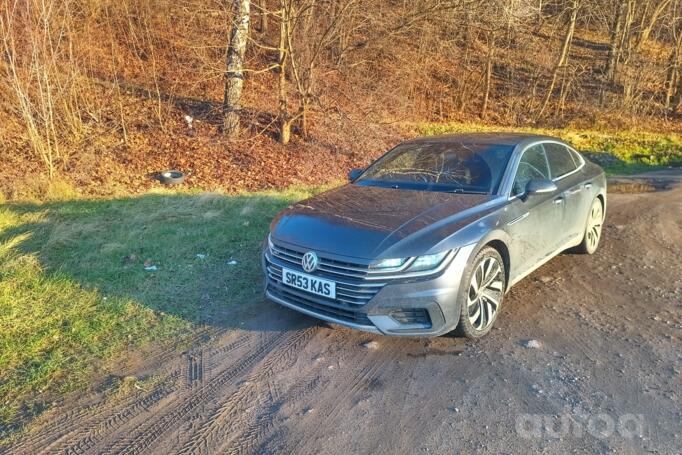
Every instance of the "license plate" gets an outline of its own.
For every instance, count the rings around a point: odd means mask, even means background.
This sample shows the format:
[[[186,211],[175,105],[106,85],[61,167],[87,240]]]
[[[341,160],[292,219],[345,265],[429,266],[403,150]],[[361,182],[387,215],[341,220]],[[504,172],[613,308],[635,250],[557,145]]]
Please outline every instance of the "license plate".
[[[282,272],[283,276],[283,283],[288,286],[314,294],[333,299],[336,297],[335,288],[336,283],[332,281],[322,279],[292,270],[283,268]]]

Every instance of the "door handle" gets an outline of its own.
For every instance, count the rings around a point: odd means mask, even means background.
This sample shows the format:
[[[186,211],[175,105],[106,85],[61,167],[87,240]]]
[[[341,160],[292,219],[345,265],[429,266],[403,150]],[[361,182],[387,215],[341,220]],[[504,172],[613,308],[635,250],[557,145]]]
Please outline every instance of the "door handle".
[[[587,183],[583,186],[587,189],[590,189],[592,187],[592,183]]]
[[[562,204],[564,202],[564,198],[560,197],[553,200],[554,204]]]
[[[526,212],[516,218],[508,222],[507,225],[510,226],[526,218],[530,215],[530,212]]]
[[[568,194],[571,195],[578,193],[583,189],[580,187],[578,187],[568,191]]]

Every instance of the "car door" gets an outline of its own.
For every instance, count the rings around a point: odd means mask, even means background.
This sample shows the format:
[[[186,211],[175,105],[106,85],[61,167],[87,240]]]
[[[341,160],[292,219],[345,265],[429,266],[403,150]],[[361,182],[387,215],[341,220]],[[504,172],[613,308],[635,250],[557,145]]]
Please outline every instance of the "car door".
[[[513,259],[510,272],[510,280],[515,281],[537,266],[542,261],[558,248],[557,231],[561,230],[561,225],[563,217],[563,197],[559,191],[541,194],[525,195],[525,189],[528,182],[533,179],[551,179],[548,161],[542,144],[537,144],[526,149],[520,159],[514,178],[510,195],[510,203],[507,210],[506,229],[511,238],[510,255]]]
[[[587,193],[583,188],[583,179],[577,168],[583,165],[582,160],[576,163],[576,159],[580,160],[580,157],[575,157],[567,147],[559,143],[545,143],[544,145],[552,179],[559,189],[564,199],[564,207],[562,228],[560,232],[563,245],[570,243],[583,233],[585,218],[583,213],[586,202]]]

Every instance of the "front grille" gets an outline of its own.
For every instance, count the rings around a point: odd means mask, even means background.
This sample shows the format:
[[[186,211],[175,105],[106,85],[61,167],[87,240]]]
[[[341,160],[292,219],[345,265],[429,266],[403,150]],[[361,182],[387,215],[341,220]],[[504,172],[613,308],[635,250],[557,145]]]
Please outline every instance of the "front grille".
[[[342,321],[356,324],[369,326],[373,325],[361,308],[371,300],[385,284],[373,281],[369,282],[361,278],[360,266],[320,258],[320,264],[314,275],[332,279],[336,284],[336,298],[332,299],[297,290],[282,283],[282,269],[285,267],[302,272],[301,259],[304,253],[278,246],[271,249],[272,255],[266,254],[266,269],[268,284],[267,289],[274,296],[303,309]]]
[[[316,274],[323,276],[328,276],[335,279],[339,277],[350,278],[363,279],[367,277],[369,273],[369,269],[368,264],[353,263],[336,260],[319,255],[319,262]],[[279,245],[273,245],[272,250],[273,256],[280,260],[298,267],[300,267],[304,252],[299,251]]]

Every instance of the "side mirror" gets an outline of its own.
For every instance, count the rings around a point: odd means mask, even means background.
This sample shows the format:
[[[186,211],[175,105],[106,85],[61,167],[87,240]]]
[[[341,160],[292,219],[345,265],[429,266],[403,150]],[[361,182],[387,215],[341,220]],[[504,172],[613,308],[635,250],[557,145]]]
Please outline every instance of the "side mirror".
[[[355,180],[364,172],[364,169],[356,168],[349,171],[348,176],[349,181],[353,182]]]
[[[526,186],[526,190],[525,195],[528,196],[538,194],[551,193],[557,190],[556,184],[552,181],[548,179],[533,179],[528,182]]]

